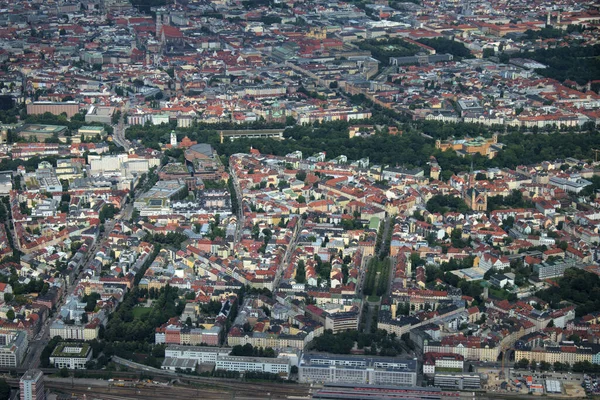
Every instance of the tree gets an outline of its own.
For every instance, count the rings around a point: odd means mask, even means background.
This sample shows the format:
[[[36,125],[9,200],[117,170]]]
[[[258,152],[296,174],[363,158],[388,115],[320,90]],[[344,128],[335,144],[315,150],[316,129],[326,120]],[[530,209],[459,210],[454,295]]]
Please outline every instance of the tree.
[[[305,171],[303,170],[301,170],[296,173],[296,179],[297,179],[304,182],[306,179],[307,175]]]
[[[295,279],[297,283],[305,283],[306,281],[306,277],[305,264],[303,260],[299,260],[297,266],[296,274]]]
[[[7,319],[11,321],[15,319],[15,313],[13,309],[9,309],[6,313]]]
[[[529,365],[529,360],[525,358],[524,358],[520,360],[516,363],[516,368],[521,369],[527,369],[527,368]]]
[[[0,400],[8,400],[10,397],[11,390],[10,386],[6,381],[5,379],[0,379]]]
[[[484,48],[483,51],[483,58],[488,58],[494,56],[495,52],[494,53],[494,49],[490,48]]]

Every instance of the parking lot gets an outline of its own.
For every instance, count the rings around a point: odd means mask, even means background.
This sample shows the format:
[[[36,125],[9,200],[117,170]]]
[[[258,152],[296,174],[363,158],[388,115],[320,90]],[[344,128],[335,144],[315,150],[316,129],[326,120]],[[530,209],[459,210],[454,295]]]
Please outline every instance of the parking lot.
[[[591,395],[600,395],[600,376],[596,375],[584,375],[584,378],[581,386],[586,392],[587,393]]]

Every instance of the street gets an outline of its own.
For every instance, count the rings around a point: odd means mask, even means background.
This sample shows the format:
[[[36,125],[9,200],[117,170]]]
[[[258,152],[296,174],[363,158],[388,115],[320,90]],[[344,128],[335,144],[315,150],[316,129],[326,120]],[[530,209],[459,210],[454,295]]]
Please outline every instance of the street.
[[[54,321],[58,318],[59,313],[57,311],[54,316],[46,321],[38,334],[29,343],[28,353],[22,363],[22,367],[33,368],[38,368],[40,363],[41,353],[50,340],[50,327]],[[67,286],[67,290],[56,306],[56,310],[60,310],[66,300],[72,295],[80,280],[82,273],[85,269],[85,267],[95,255],[98,247],[108,236],[115,226],[117,218],[106,222],[104,233],[100,235],[89,249],[79,269],[77,277],[71,284]]]

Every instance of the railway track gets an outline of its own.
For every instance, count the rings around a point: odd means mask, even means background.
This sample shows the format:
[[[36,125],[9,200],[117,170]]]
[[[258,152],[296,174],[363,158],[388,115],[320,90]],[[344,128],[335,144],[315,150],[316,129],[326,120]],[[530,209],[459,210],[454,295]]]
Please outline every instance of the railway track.
[[[277,400],[292,397],[297,397],[295,394],[281,389],[274,392],[267,391],[263,386],[255,384],[249,384],[242,388],[238,387],[227,389],[218,389],[206,387],[166,386],[152,385],[140,387],[93,387],[82,384],[76,384],[72,388],[59,383],[49,382],[46,386],[51,389],[67,394],[73,394],[91,400],[95,399],[110,400],[151,399],[169,399],[180,400],[194,398],[201,398],[204,400],[218,400],[226,398],[237,399],[254,399],[261,398]]]

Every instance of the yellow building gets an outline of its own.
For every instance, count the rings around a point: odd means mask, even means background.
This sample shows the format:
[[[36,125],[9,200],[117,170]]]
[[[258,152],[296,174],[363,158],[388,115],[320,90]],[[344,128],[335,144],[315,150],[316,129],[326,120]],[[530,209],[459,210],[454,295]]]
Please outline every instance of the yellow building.
[[[592,348],[584,345],[577,346],[573,344],[567,344],[569,345],[553,346],[547,346],[544,348],[536,348],[529,350],[516,350],[515,355],[515,360],[528,359],[526,360],[540,362],[544,361],[552,364],[556,362],[573,364],[577,362],[587,361],[592,362],[592,358],[594,354]]]
[[[445,151],[449,149],[454,150],[459,155],[463,156],[467,155],[480,154],[491,159],[495,157],[498,152],[498,148],[496,146],[498,137],[495,133],[491,138],[487,139],[482,137],[473,138],[441,140],[436,140],[436,148]]]

